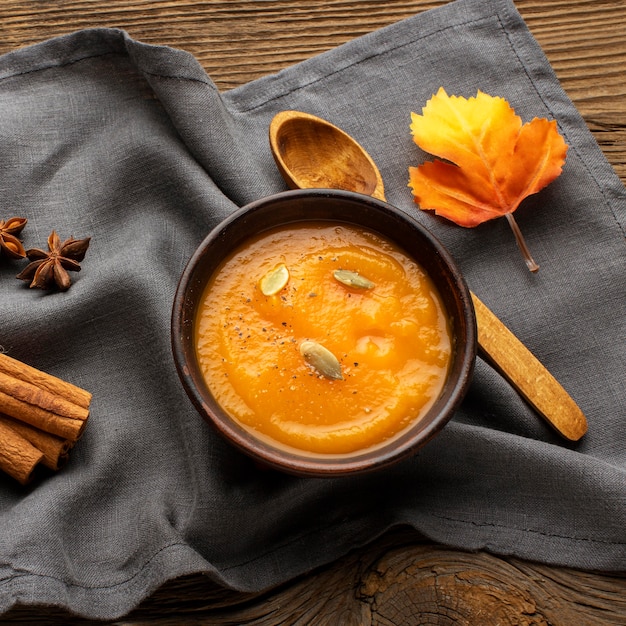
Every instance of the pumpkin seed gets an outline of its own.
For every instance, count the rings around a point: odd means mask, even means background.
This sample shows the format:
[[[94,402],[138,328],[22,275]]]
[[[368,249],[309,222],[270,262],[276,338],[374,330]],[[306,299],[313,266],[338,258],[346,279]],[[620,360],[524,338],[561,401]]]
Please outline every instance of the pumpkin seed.
[[[340,269],[334,271],[333,274],[334,278],[339,282],[350,287],[362,289],[372,289],[375,285],[373,282],[354,271]]]
[[[326,378],[338,380],[343,380],[341,366],[335,355],[322,345],[314,341],[307,340],[300,343],[300,352],[306,362],[310,365]]]
[[[262,277],[259,284],[262,293],[266,296],[272,296],[279,292],[287,283],[289,279],[289,272],[285,264],[281,263]]]

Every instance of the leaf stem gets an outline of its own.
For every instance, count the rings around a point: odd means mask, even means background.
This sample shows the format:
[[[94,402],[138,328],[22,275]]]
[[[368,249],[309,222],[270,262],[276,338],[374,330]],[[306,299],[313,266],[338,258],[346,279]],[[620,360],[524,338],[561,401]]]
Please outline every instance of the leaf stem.
[[[527,245],[520,229],[512,213],[506,213],[505,215],[515,237],[518,246],[521,252],[528,269],[533,273],[539,271],[539,265],[534,260]]]

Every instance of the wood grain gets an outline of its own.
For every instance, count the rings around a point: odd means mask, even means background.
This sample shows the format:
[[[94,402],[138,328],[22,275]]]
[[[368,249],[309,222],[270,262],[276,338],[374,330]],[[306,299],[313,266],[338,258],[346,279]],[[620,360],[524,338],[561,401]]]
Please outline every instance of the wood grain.
[[[352,624],[396,626],[413,624],[594,626],[626,624],[626,576],[610,576],[528,563],[512,558],[499,558],[483,553],[466,553],[423,542],[413,531],[395,531],[331,565],[266,594],[240,594],[217,587],[201,575],[171,581],[118,624],[132,626],[150,623],[162,626],[178,624]],[[446,2],[422,0],[328,0],[324,2],[256,0],[119,0],[111,3],[92,0],[56,0],[48,1],[4,0],[0,5],[0,53],[82,28],[103,26],[124,28],[135,39],[184,49],[195,55],[221,90],[227,90],[308,58],[354,38]],[[546,53],[563,86],[576,105],[617,174],[626,182],[626,2],[621,0],[516,0],[517,7]],[[2,624],[89,624],[55,609],[19,607],[3,615]]]
[[[123,28],[132,36],[147,43],[172,46],[186,50],[198,59],[221,90],[226,90],[279,70],[337,46],[349,40],[428,9],[447,4],[441,0],[329,0],[319,3],[302,0],[273,1],[197,0],[120,0],[113,3],[100,3],[93,0],[57,0],[46,2],[4,0],[0,5],[0,53],[84,28],[97,27]],[[626,181],[626,82],[623,69],[626,65],[626,8],[624,0],[516,0],[516,6],[546,53],[564,88],[575,103],[620,177]]]
[[[365,549],[354,552],[334,564],[266,594],[242,594],[222,589],[200,576],[183,577],[166,584],[148,601],[115,624],[122,626],[178,626],[182,624],[221,626],[245,625],[266,626],[290,625],[367,626],[622,626],[626,621],[626,576],[609,576],[532,564],[516,559],[501,559],[485,553],[467,553],[424,542],[410,529],[397,529]],[[46,626],[81,626],[92,623],[53,609],[44,612],[21,606],[11,611],[1,623]]]
[[[588,426],[586,418],[582,411],[561,385],[543,365],[487,307],[475,294],[471,293],[476,315],[479,355],[492,365],[535,409],[561,436],[571,441],[579,441],[587,431]]]

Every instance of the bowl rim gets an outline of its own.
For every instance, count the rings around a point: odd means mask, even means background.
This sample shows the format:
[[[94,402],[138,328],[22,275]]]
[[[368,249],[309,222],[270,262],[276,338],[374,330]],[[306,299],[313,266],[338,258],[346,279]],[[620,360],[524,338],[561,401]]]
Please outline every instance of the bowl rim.
[[[292,474],[304,476],[335,476],[370,472],[393,464],[415,453],[441,431],[451,418],[464,397],[471,382],[477,350],[477,336],[476,319],[471,295],[459,268],[449,252],[432,232],[406,212],[384,201],[351,191],[322,189],[305,189],[284,191],[255,200],[237,209],[211,229],[190,257],[179,280],[173,302],[171,320],[171,345],[177,373],[185,391],[201,417],[216,429],[219,434],[241,451],[261,464]],[[245,223],[246,219],[276,204],[303,201],[319,201],[323,199],[360,205],[386,218],[401,222],[430,244],[439,263],[445,268],[458,298],[458,308],[462,313],[461,325],[465,340],[455,361],[458,375],[437,415],[411,435],[412,427],[402,430],[403,435],[394,437],[384,443],[347,455],[315,455],[293,452],[271,444],[256,436],[227,415],[212,396],[195,363],[190,361],[189,351],[194,354],[193,330],[195,309],[190,313],[189,308],[200,299],[195,294],[202,291],[209,278],[206,274],[201,282],[197,274],[213,245],[233,236],[232,231]],[[377,231],[355,219],[330,218],[302,218],[269,223],[265,231],[285,224],[307,221],[338,221]],[[379,233],[398,245],[418,262],[414,254],[387,233]],[[227,255],[253,234],[249,233],[228,248]],[[423,418],[416,421],[414,427],[423,422]]]

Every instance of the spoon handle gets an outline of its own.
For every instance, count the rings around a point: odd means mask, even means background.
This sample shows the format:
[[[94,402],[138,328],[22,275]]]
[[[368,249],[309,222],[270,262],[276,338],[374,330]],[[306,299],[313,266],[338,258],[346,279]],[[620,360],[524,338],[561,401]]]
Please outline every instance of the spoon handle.
[[[521,396],[565,438],[572,441],[578,441],[587,431],[587,421],[581,410],[560,384],[538,360],[476,295],[472,293],[478,328],[478,346],[480,355],[496,369],[518,392]]]

